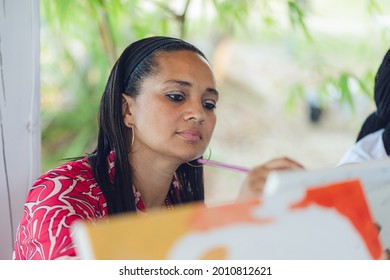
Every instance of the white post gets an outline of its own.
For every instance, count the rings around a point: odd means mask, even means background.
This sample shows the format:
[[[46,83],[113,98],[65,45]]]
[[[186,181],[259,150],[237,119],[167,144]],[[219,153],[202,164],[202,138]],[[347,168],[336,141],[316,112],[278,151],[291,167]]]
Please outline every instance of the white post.
[[[39,0],[0,0],[0,238],[0,259],[11,259],[16,228],[23,212],[23,207],[28,189],[39,174],[41,167],[40,160],[41,156],[40,123],[39,67],[40,37],[39,30],[40,25]]]

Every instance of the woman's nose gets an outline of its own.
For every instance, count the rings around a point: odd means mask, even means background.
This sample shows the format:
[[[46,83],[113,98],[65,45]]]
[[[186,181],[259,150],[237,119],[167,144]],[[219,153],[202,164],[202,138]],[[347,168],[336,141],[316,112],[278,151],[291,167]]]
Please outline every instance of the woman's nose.
[[[184,117],[185,120],[191,120],[198,123],[202,123],[205,119],[205,111],[203,106],[201,102],[197,101],[198,102],[192,102],[188,103]]]

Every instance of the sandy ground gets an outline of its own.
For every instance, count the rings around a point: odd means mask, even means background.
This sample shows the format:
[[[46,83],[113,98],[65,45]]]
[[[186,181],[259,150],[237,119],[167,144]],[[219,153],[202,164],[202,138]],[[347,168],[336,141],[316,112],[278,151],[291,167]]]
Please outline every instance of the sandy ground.
[[[354,114],[346,107],[341,106],[337,103],[330,103],[324,110],[318,123],[310,123],[307,102],[300,100],[296,105],[293,111],[287,111],[286,104],[289,88],[294,80],[302,79],[304,70],[297,67],[275,50],[262,49],[228,43],[219,47],[213,59],[213,65],[218,80],[219,90],[221,95],[217,110],[218,122],[210,148],[212,152],[211,159],[249,167],[263,163],[274,157],[287,156],[300,162],[308,169],[334,167],[346,151],[354,142],[361,125],[365,118],[374,108],[372,103],[365,97],[356,99],[357,110]],[[206,197],[206,202],[210,205],[228,202],[235,198],[245,174],[224,170],[214,167],[205,167]],[[209,156],[207,150],[205,157]]]

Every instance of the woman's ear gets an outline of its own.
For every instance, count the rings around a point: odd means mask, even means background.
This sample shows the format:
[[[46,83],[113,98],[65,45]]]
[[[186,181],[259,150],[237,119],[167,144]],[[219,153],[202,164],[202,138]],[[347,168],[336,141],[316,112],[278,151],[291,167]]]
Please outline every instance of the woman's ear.
[[[134,123],[134,117],[132,113],[132,105],[134,101],[133,100],[131,97],[123,93],[122,94],[122,114],[124,125],[130,128],[132,128]]]

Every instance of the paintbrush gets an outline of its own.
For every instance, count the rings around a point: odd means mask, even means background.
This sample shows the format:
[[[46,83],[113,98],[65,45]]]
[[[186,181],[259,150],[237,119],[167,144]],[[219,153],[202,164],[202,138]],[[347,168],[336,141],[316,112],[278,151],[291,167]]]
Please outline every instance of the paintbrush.
[[[196,161],[199,163],[222,168],[227,169],[238,172],[244,173],[248,173],[250,170],[249,168],[235,165],[219,162],[211,160],[207,160],[202,158],[200,158]]]

